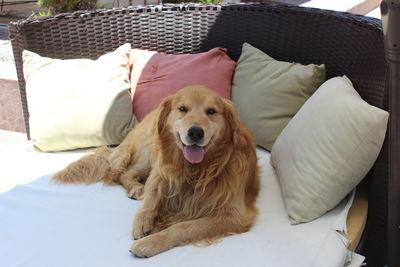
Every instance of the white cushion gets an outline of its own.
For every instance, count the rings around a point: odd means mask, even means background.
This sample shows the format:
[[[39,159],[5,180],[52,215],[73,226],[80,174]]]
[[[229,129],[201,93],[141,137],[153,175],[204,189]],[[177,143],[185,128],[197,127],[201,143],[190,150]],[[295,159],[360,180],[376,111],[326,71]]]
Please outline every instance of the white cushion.
[[[128,250],[134,240],[131,235],[132,219],[143,202],[127,198],[122,186],[107,186],[101,183],[86,185],[49,183],[50,176],[43,177],[31,183],[18,186],[9,192],[0,195],[0,266],[43,267],[41,266],[72,267],[156,267],[160,266],[187,267],[279,267],[304,266],[343,267],[349,254],[346,248],[348,241],[336,232],[343,229],[346,216],[346,207],[352,203],[348,199],[320,218],[310,223],[292,226],[289,222],[274,171],[270,164],[270,153],[258,148],[257,153],[261,169],[260,176],[260,190],[256,205],[259,210],[259,214],[255,223],[249,232],[229,236],[212,245],[203,247],[190,245],[174,248],[149,259],[135,258]],[[32,171],[41,168],[43,174],[56,168],[47,165],[59,166],[68,164],[79,155],[72,151],[68,153],[22,153],[21,148],[18,153],[27,163],[24,167],[15,169],[8,175],[7,170],[9,166],[2,167],[2,180],[10,180],[16,184],[16,177],[33,179]],[[0,160],[10,157],[9,151],[0,150]],[[362,261],[357,264],[355,253],[351,259],[355,266],[359,266]]]
[[[97,60],[83,59],[73,59],[63,60],[44,57],[29,51],[23,51],[23,65],[28,105],[31,137],[35,146],[43,151],[55,151],[115,144],[119,144],[136,122],[132,109],[129,93],[129,56],[131,48],[130,44],[125,44],[114,51],[101,56]]]
[[[325,82],[306,102],[284,129],[273,146],[271,154],[271,162],[275,169],[281,188],[287,211],[293,224],[310,221],[320,216],[337,205],[364,177],[373,165],[379,153],[384,140],[387,126],[388,112],[368,104],[358,94],[347,77],[336,77]]]

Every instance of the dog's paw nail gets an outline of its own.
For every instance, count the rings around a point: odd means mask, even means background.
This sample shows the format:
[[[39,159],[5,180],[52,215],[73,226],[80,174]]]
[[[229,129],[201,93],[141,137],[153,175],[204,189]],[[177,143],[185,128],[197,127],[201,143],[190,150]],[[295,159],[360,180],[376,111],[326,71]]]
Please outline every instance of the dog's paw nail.
[[[143,185],[136,185],[127,192],[128,197],[132,199],[139,200],[143,199],[144,187]]]

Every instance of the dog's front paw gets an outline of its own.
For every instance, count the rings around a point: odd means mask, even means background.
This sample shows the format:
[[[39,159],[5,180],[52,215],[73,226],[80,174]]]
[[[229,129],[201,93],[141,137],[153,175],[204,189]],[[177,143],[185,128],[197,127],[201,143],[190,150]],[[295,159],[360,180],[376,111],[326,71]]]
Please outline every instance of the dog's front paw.
[[[164,238],[157,234],[153,234],[155,235],[148,236],[140,240],[134,242],[131,247],[130,252],[136,256],[138,257],[145,258],[151,257],[172,247],[173,246],[169,246],[168,241]]]
[[[132,235],[135,240],[139,239],[149,234],[150,234],[154,227],[154,222],[156,215],[154,212],[141,212],[139,211],[135,216],[133,227]]]
[[[127,193],[128,197],[136,200],[140,200],[143,199],[144,191],[144,185],[142,184],[134,184],[128,191],[127,189]]]

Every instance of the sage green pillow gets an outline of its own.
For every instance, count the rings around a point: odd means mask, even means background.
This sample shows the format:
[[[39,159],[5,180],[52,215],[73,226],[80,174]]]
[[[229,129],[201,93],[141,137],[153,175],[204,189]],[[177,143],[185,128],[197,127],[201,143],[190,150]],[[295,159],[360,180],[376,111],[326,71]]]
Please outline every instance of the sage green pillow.
[[[316,90],[325,80],[325,66],[312,64],[306,65],[277,61],[260,50],[247,43],[243,43],[242,52],[237,64],[233,78],[232,95],[232,99],[239,116],[244,123],[252,130],[256,140],[256,144],[270,151],[275,141],[283,129],[304,103]]]
[[[114,51],[101,56],[97,60],[85,59],[73,59],[63,60],[44,57],[29,51],[23,51],[23,66],[28,105],[31,138],[35,147],[42,151],[57,151],[106,145],[119,144],[136,123],[136,119],[132,111],[132,106],[128,90],[130,89],[129,74],[129,57],[131,49],[130,44],[125,44]]]

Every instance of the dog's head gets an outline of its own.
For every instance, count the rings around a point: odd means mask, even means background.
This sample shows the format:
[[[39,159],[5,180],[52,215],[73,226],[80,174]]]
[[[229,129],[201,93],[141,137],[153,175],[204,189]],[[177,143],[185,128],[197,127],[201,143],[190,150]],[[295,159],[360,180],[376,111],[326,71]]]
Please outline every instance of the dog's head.
[[[244,138],[239,134],[240,123],[234,111],[230,101],[224,99],[211,90],[203,86],[190,86],[182,89],[174,95],[170,96],[163,100],[158,118],[157,126],[159,135],[172,135],[177,147],[181,149],[184,156],[187,161],[193,164],[202,162],[207,152],[216,148],[215,145],[228,143],[234,146],[241,142],[245,142]]]

